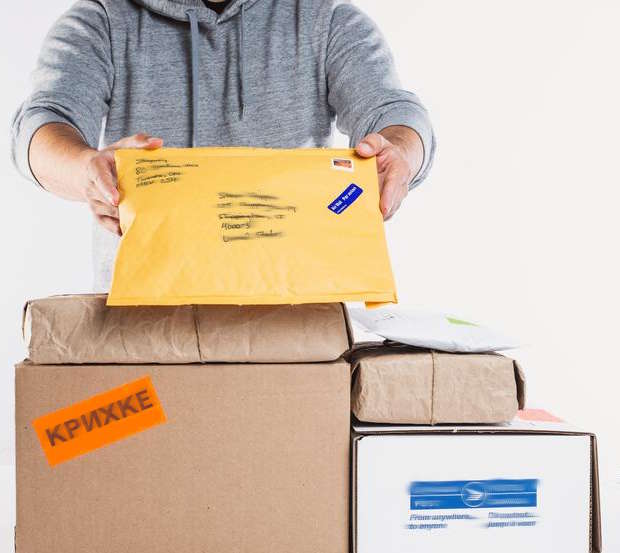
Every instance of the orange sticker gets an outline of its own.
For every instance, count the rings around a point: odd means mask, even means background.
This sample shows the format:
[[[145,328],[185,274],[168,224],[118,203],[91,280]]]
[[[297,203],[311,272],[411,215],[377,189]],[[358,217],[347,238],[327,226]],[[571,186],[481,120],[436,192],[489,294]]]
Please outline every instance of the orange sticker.
[[[166,421],[166,417],[149,376],[137,380],[36,419],[32,423],[50,465],[53,466],[114,442]]]

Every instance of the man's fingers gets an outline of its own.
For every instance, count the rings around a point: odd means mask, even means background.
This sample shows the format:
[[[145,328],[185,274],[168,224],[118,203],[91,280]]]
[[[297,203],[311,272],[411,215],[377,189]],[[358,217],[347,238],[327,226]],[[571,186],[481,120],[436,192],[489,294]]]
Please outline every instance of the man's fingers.
[[[373,133],[368,135],[357,145],[356,152],[363,157],[371,157],[379,154],[384,149],[391,144],[381,134]]]
[[[91,188],[87,194],[89,197],[89,206],[95,217],[98,223],[111,232],[120,236],[121,234],[118,208],[106,202],[99,199],[99,190],[97,189]]]
[[[116,177],[114,176],[113,167],[114,162],[106,156],[96,156],[91,162],[89,169],[89,176],[92,184],[103,199],[108,203],[114,206],[118,205],[120,197],[117,187]]]
[[[399,189],[394,195],[390,201],[390,206],[384,214],[383,213],[385,222],[390,219],[398,210],[400,206],[406,195],[406,193]]]
[[[160,148],[163,146],[163,139],[156,137],[150,137],[138,143],[139,144],[133,147],[137,148],[141,148],[149,150],[152,150]]]
[[[380,208],[385,221],[386,220],[391,217],[400,205],[407,193],[406,183],[405,179],[396,174],[386,177],[383,188],[381,192],[380,203]]]
[[[387,180],[384,184],[380,199],[380,210],[385,220],[388,217],[392,210],[393,205],[395,201],[396,191],[396,183],[392,180]]]
[[[88,169],[89,181],[89,188],[86,194],[92,198],[99,199],[113,206],[117,206],[120,200],[120,195],[117,189],[117,182],[115,162],[113,151],[120,148],[130,148],[153,149],[160,148],[163,144],[163,139],[143,133],[124,138],[109,146],[97,154],[90,160]]]
[[[105,148],[111,150],[125,148],[154,149],[160,148],[163,144],[163,139],[157,137],[153,137],[145,133],[139,133],[132,136],[126,137]]]
[[[90,199],[89,205],[92,211],[95,215],[111,217],[119,220],[119,212],[118,207],[109,204],[98,200],[99,199]]]
[[[396,145],[379,133],[371,133],[361,140],[356,149],[357,154],[363,157],[369,157],[376,156],[377,174],[379,183],[380,203],[380,209],[385,220],[389,219],[398,209],[408,192],[408,185],[412,177],[411,172],[411,165],[404,150]]]
[[[396,202],[393,206],[390,212],[384,217],[384,221],[387,221],[391,219],[393,215],[397,212],[400,207],[402,200],[397,202]]]
[[[96,220],[97,218],[98,223],[111,232],[119,236],[122,234],[121,232],[119,220],[115,218],[102,215],[96,215]]]
[[[380,196],[382,195],[385,182],[385,173],[378,173],[379,190],[379,194]]]

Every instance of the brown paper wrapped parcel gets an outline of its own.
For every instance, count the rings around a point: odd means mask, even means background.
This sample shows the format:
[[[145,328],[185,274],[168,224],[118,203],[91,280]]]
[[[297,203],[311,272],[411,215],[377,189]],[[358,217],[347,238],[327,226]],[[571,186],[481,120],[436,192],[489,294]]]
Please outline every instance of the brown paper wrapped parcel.
[[[525,402],[525,378],[522,370],[516,361],[498,354],[462,354],[446,353],[401,346],[386,346],[361,348],[351,355],[353,372],[352,411],[360,421],[379,423],[426,424],[453,423],[496,423],[510,421]]]

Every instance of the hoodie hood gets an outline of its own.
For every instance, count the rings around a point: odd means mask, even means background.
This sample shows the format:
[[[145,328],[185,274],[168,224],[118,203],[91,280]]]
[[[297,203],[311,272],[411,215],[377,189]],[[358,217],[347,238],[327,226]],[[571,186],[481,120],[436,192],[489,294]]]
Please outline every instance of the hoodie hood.
[[[135,4],[143,7],[153,12],[171,19],[188,23],[191,40],[191,50],[189,63],[191,67],[192,79],[192,96],[191,100],[192,110],[192,146],[196,148],[199,144],[197,139],[200,104],[200,45],[201,39],[199,25],[213,25],[225,22],[239,14],[239,48],[238,57],[239,77],[240,119],[243,120],[245,115],[245,66],[244,13],[249,6],[260,0],[233,0],[222,13],[218,14],[205,6],[203,0],[133,0]]]
[[[240,13],[242,5],[246,8],[260,0],[233,0],[219,16],[212,10],[206,7],[202,0],[131,0],[136,4],[158,14],[174,20],[188,22],[187,10],[191,9],[195,10],[196,19],[198,23],[211,24],[221,23]]]

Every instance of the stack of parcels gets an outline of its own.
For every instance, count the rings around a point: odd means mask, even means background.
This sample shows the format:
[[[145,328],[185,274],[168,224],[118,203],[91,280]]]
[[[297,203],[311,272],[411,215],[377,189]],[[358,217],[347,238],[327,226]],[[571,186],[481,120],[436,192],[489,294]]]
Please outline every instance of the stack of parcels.
[[[354,553],[401,553],[406,550],[433,553],[460,550],[483,552],[601,552],[601,537],[596,439],[593,434],[580,431],[541,411],[525,410],[525,378],[518,362],[495,353],[450,353],[413,347],[387,341],[382,344],[357,345],[348,356],[353,366],[351,407],[354,417],[352,436],[352,549]]]
[[[131,150],[115,152],[122,201],[119,208],[123,233],[109,296],[66,296],[33,301],[26,306],[23,329],[30,357],[16,368],[17,553],[113,553],[131,551],[158,553],[348,553],[351,529],[353,553],[443,552],[447,551],[577,553],[601,550],[595,437],[555,422],[510,421],[524,404],[525,382],[517,362],[495,354],[461,355],[381,343],[353,347],[347,312],[339,301],[396,302],[396,295],[381,218],[375,160],[357,158],[351,150],[166,149],[150,152]],[[351,434],[351,406],[357,418]]]
[[[514,362],[501,356],[440,354],[397,345],[353,346],[346,311],[341,304],[250,306],[107,307],[105,295],[58,296],[27,303],[23,330],[30,358],[16,367],[17,553],[99,553],[143,549],[156,553],[208,551],[227,553],[349,552],[366,553],[418,550],[441,553],[459,548],[478,551],[601,552],[598,476],[595,437],[538,413],[520,410],[517,420],[491,425],[492,420],[509,420],[523,396],[521,371]],[[352,370],[354,379],[352,407],[357,416],[381,422],[350,422]],[[502,385],[489,383],[495,370]]]
[[[101,553],[144,550],[153,553],[216,551],[223,553],[347,553],[349,527],[350,366],[339,357],[350,347],[349,331],[342,304],[312,304],[297,306],[194,306],[127,308],[106,308],[104,296],[59,296],[27,303],[23,325],[30,358],[16,367],[17,553]]]

